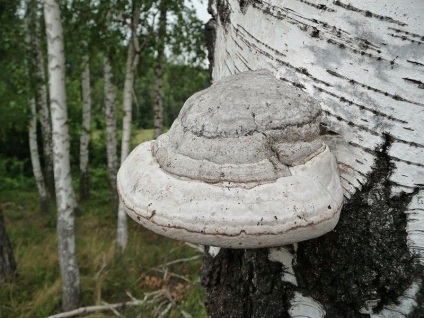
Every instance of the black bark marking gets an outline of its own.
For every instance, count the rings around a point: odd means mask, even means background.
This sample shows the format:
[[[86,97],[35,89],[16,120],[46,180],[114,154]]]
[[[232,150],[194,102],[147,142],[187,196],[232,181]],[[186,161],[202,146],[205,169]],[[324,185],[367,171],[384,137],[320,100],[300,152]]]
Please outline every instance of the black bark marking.
[[[400,123],[407,124],[408,122],[399,119],[392,116],[376,110],[355,102],[344,97],[331,92],[320,87],[318,87],[314,85],[315,88],[321,92],[322,92],[336,98],[342,102],[347,104],[349,105],[353,105],[357,107],[361,110],[364,110],[370,112],[375,115],[385,118],[386,118],[394,122],[398,122]],[[327,70],[327,72],[331,73]]]
[[[315,8],[321,11],[333,12],[337,11],[323,4],[317,4],[304,0],[296,0],[307,5]]]
[[[390,199],[390,175],[394,166],[387,153],[392,141],[390,137],[386,135],[386,140],[381,151],[377,152],[377,156],[374,169],[361,191],[357,191],[343,208],[339,222],[334,231],[327,234],[316,240],[311,240],[299,243],[296,272],[298,278],[299,286],[309,290],[311,295],[325,306],[328,317],[363,317],[357,312],[368,299],[379,299],[377,311],[387,304],[396,301],[416,278],[422,276],[423,270],[417,265],[415,257],[407,248],[406,218],[405,211],[412,197],[411,193]]]
[[[246,13],[248,6],[255,0],[239,0],[240,11],[244,14]]]
[[[414,79],[408,78],[402,78],[406,81],[415,85],[418,85],[418,88],[423,89],[424,89],[424,83],[422,81]]]
[[[361,13],[365,16],[370,18],[374,18],[379,20],[384,21],[391,23],[397,24],[401,26],[407,26],[407,24],[403,22],[399,21],[387,16],[383,16],[369,11],[367,10],[363,10],[353,6],[350,4],[345,4],[338,0],[337,0],[332,3],[344,9],[355,12]]]
[[[302,84],[298,82],[294,82],[282,77],[280,77],[280,80],[287,82],[293,85],[294,86],[299,88],[303,90],[304,89],[306,89],[306,87]]]
[[[395,31],[397,33],[404,34],[410,37],[418,38],[423,41],[424,41],[424,35],[421,35],[414,33],[402,30],[390,27],[388,29]]]
[[[269,50],[276,54],[278,56],[285,57],[287,56],[283,53],[273,48],[267,44],[261,41],[255,37],[243,27],[241,25],[237,25],[237,29],[235,26],[234,29],[237,35],[239,35],[239,29],[240,29],[256,42],[267,48]],[[254,44],[255,49],[268,57],[272,59],[274,59],[274,57],[268,53],[260,49],[256,46]],[[248,47],[251,43],[244,39],[244,37],[241,37],[241,39]]]
[[[379,54],[382,52],[379,47],[365,39],[350,36],[349,33],[337,27],[315,19],[310,19],[303,16],[288,8],[281,8],[263,3],[254,3],[253,6],[258,9],[263,11],[263,13],[280,20],[286,19],[288,23],[295,25],[302,31],[307,32],[312,28],[312,31],[308,34],[314,38],[318,38],[327,37],[327,43],[334,45],[341,49],[346,49],[353,53],[368,57],[380,61],[390,63],[390,61],[377,55],[365,51],[367,50],[371,50]],[[311,22],[311,25],[294,18],[294,16]],[[318,29],[319,26],[322,30]],[[313,26],[314,23],[317,26]]]
[[[393,33],[389,33],[387,34],[393,37],[398,38],[399,38],[404,41],[406,41],[404,40],[408,41],[412,43],[415,43],[419,45],[422,44],[424,44],[424,42],[414,39],[412,39],[409,37],[405,35],[398,35]]]
[[[416,61],[411,60],[407,60],[407,62],[408,62],[415,65],[424,66],[424,64]]]
[[[349,125],[347,126],[355,127],[362,130],[367,132],[375,136],[380,136],[380,133],[379,133],[374,130],[368,128],[364,126],[350,121],[338,115],[336,115],[332,113],[327,110],[323,110],[323,111],[326,115],[335,118],[337,121],[344,122]]]
[[[404,97],[400,96],[396,94],[392,94],[382,90],[376,88],[357,81],[334,71],[331,71],[331,73],[327,70],[328,73],[332,75],[345,80],[354,85],[356,84],[359,85],[367,90],[373,91],[377,93],[382,94],[385,96],[389,96],[394,99],[400,101],[406,102],[415,105],[420,106],[424,106],[424,104],[410,100],[409,100]]]
[[[268,261],[268,249],[238,250],[222,249],[214,259],[206,253],[203,262],[201,281],[206,290],[206,299],[205,304],[210,318],[228,318],[252,317],[259,318],[268,317],[272,318],[289,317],[288,310],[290,306],[290,300],[293,296],[293,286],[282,281],[283,269],[281,263]]]

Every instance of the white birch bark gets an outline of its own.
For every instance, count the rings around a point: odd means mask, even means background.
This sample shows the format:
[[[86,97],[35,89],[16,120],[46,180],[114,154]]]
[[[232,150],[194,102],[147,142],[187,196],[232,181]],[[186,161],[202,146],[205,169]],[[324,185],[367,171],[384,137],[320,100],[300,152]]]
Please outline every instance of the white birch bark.
[[[163,65],[164,61],[164,51],[166,34],[167,16],[167,6],[164,0],[161,0],[160,5],[159,12],[160,10],[158,34],[157,37],[159,42],[156,56],[154,65],[155,76],[153,109],[154,119],[154,138],[156,138],[163,133],[163,81],[164,69]]]
[[[139,23],[140,12],[138,5],[134,5],[135,1],[133,1],[133,15],[131,25],[131,38],[128,45],[128,49],[126,71],[123,96],[123,114],[124,112],[123,121],[122,135],[121,150],[121,165],[128,156],[130,149],[132,114],[132,96],[135,73],[138,64],[139,56],[139,48],[137,36],[137,27]],[[121,202],[119,202],[117,226],[117,244],[122,252],[126,249],[128,237],[127,222],[127,215]]]
[[[43,173],[41,167],[37,139],[37,130],[36,109],[35,102],[34,98],[30,98],[29,102],[30,110],[30,119],[28,132],[29,136],[29,143],[31,159],[34,177],[40,198],[40,206],[43,212],[47,212],[48,206],[48,197],[45,185]]]
[[[117,144],[117,140],[116,133],[117,135],[116,112],[116,89],[112,81],[112,68],[109,59],[106,55],[103,62],[104,80],[105,113],[106,133],[107,161],[108,163],[109,180],[112,188],[112,198],[115,212],[118,208],[118,196],[117,191],[116,178],[118,167]]]
[[[216,27],[212,74],[213,80],[218,80],[229,75],[249,70],[266,69],[271,70],[277,78],[301,88],[321,102],[323,114],[322,126],[332,134],[325,137],[338,159],[346,203],[368,182],[378,155],[384,152],[390,163],[389,184],[385,184],[394,199],[401,198],[401,194],[410,194],[412,198],[406,211],[408,243],[410,249],[424,263],[424,202],[423,198],[424,168],[422,161],[424,154],[424,111],[424,56],[423,52],[424,38],[424,6],[417,0],[402,4],[395,0],[373,1],[280,0],[254,1],[216,0],[210,2],[210,9],[215,19],[210,25]],[[406,316],[417,307],[416,296],[421,285],[413,282],[411,290],[405,291],[405,305],[387,305],[377,314],[374,309],[381,299],[369,299],[371,317],[388,317],[389,312],[400,317]],[[295,314],[307,317],[321,317],[322,314],[308,312],[308,306],[297,301]],[[367,201],[369,205],[373,204],[372,198]],[[289,276],[295,282],[296,277]]]
[[[41,126],[41,132],[43,149],[44,161],[48,187],[51,192],[54,192],[53,152],[52,147],[52,131],[50,117],[50,112],[48,102],[48,97],[45,70],[45,65],[40,40],[41,29],[39,21],[37,17],[35,17],[35,31],[32,37],[32,46],[34,51],[35,67],[35,75],[37,79],[36,84],[36,96],[37,106],[39,113],[39,118]]]
[[[33,94],[33,85],[36,81],[33,80],[32,72],[34,65],[32,62],[32,52],[36,51],[36,47],[33,45],[32,41],[38,34],[31,36],[31,27],[34,17],[33,7],[31,4],[31,0],[26,0],[26,13],[24,26],[25,32],[25,40],[27,51],[27,55],[26,64],[28,77],[29,89],[28,95],[30,96],[29,101],[30,118],[28,127],[29,147],[33,172],[34,176],[40,199],[40,207],[42,212],[48,212],[48,195],[46,190],[43,172],[41,166],[38,146],[37,137],[37,120],[36,103]]]
[[[80,138],[80,200],[85,200],[89,198],[89,174],[88,170],[89,162],[89,150],[90,134],[91,112],[91,104],[90,81],[90,66],[88,54],[83,57],[83,63],[84,67],[82,75],[82,95],[83,99],[82,122],[82,126]]]
[[[57,0],[44,0],[44,14],[46,27],[48,56],[50,103],[52,123],[54,170],[57,210],[58,209],[57,231],[59,260],[62,279],[62,289],[63,293],[62,306],[65,311],[78,307],[80,302],[80,281],[79,270],[77,265],[75,245],[74,216],[74,211],[76,204],[71,177],[69,151],[70,144],[69,139],[65,84],[65,62],[64,57],[63,34],[59,6]]]

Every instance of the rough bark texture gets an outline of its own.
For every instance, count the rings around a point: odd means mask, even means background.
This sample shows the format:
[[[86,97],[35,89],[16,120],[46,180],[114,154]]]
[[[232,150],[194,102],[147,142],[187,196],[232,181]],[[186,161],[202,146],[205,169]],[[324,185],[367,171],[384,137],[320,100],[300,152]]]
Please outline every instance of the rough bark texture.
[[[109,179],[112,190],[112,198],[114,211],[118,210],[119,201],[116,183],[116,177],[118,169],[117,143],[116,104],[116,89],[112,81],[112,68],[109,59],[106,55],[104,58],[104,85],[105,107],[106,136],[107,156]]]
[[[210,317],[254,317],[258,318],[271,317],[289,317],[287,313],[290,306],[290,300],[293,296],[293,286],[290,284],[281,280],[283,272],[283,267],[278,262],[270,262],[268,259],[268,252],[266,249],[254,250],[235,250],[228,249],[220,251],[218,255],[214,258],[206,254],[204,260],[204,264],[202,272],[202,284],[206,289],[208,294],[205,304]]]
[[[155,60],[155,64],[154,68],[155,74],[154,97],[153,113],[154,115],[154,138],[156,138],[163,133],[163,81],[164,69],[163,65],[164,61],[164,52],[166,37],[167,13],[167,6],[165,1],[161,0],[160,5],[159,12],[160,10],[158,36],[157,34],[158,43],[157,54]]]
[[[133,15],[131,25],[131,39],[128,46],[128,50],[126,72],[124,87],[123,110],[124,114],[123,119],[123,125],[121,149],[121,165],[129,154],[130,149],[131,133],[132,111],[132,96],[135,73],[138,64],[139,56],[139,48],[137,34],[137,27],[139,23],[140,13],[139,7],[134,0],[133,3]],[[117,243],[121,251],[125,250],[128,238],[127,219],[127,215],[120,201],[118,210],[117,233]]]
[[[2,211],[0,208],[0,284],[9,280],[15,276],[16,272],[16,265],[12,249],[6,230]]]
[[[338,159],[346,203],[335,231],[320,238],[300,243],[292,251],[291,261],[279,265],[286,269],[292,265],[291,289],[283,290],[285,297],[271,306],[275,312],[284,311],[280,316],[329,317],[423,317],[424,311],[422,304],[422,267],[424,252],[424,167],[422,163],[424,125],[422,78],[424,74],[422,49],[424,30],[421,18],[424,8],[418,1],[402,6],[391,0],[374,3],[355,1],[349,3],[340,1],[323,4],[317,1],[210,1],[210,10],[216,30],[209,30],[216,38],[213,50],[213,80],[244,71],[264,68],[273,71],[276,77],[301,88],[321,102],[323,112],[322,129],[323,136]],[[242,302],[239,289],[256,291],[255,299],[268,299],[267,293],[258,293],[252,278],[263,274],[256,270],[246,279],[237,279],[243,266],[225,264],[242,262],[233,256],[248,253],[266,264],[271,262],[270,254],[263,250],[240,252],[221,250],[215,258],[205,257],[202,280],[207,292],[206,303],[210,317],[252,317],[258,314],[254,310],[246,309],[240,316],[238,309],[222,311],[223,304]],[[287,281],[287,276],[276,273],[273,279]],[[249,296],[245,296],[247,307],[252,308]],[[310,300],[318,310],[311,312]],[[304,296],[299,302],[298,292]]]
[[[62,306],[65,311],[79,307],[81,298],[79,269],[77,265],[75,245],[74,212],[76,205],[75,197],[72,186],[70,166],[69,149],[70,145],[69,140],[65,84],[65,66],[63,42],[63,34],[60,16],[60,9],[56,0],[46,0],[44,3],[44,14],[46,26],[48,54],[49,58],[49,89],[50,93],[52,125],[54,169],[56,196],[56,201],[58,212],[57,228],[59,260],[62,280],[62,289],[63,293]]]
[[[82,122],[82,128],[80,138],[80,200],[87,200],[89,197],[89,173],[88,169],[89,165],[89,150],[90,134],[91,112],[91,104],[90,81],[90,66],[88,54],[83,57],[83,61],[84,69],[82,75],[82,95],[83,99]]]

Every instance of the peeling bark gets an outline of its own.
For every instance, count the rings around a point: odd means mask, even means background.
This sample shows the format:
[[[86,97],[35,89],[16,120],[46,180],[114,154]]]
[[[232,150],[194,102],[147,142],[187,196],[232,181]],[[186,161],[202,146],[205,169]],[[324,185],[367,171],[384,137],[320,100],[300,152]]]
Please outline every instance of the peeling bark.
[[[153,111],[154,117],[154,138],[156,138],[163,133],[163,81],[164,69],[163,65],[164,61],[164,53],[166,33],[167,17],[167,6],[164,0],[161,0],[159,9],[160,13],[159,20],[159,26],[158,33],[157,37],[159,42],[157,50],[157,54],[155,59],[154,68],[155,74],[154,97]]]
[[[123,110],[124,114],[123,119],[123,125],[121,149],[121,165],[128,155],[130,150],[131,131],[132,113],[132,96],[135,73],[139,59],[139,47],[137,35],[137,27],[139,23],[140,13],[140,9],[138,5],[137,6],[133,0],[133,15],[131,25],[131,39],[128,46],[127,65],[124,87]],[[127,221],[127,215],[121,202],[119,202],[117,228],[117,243],[122,252],[126,247],[128,238]]]
[[[292,288],[282,291],[276,310],[287,304],[281,317],[295,314],[307,317],[321,317],[324,311],[328,317],[396,317],[421,317],[424,311],[418,300],[422,298],[421,278],[424,255],[424,207],[423,192],[424,168],[422,164],[424,127],[422,79],[424,75],[422,47],[424,7],[417,1],[403,7],[391,0],[370,3],[359,1],[322,3],[318,1],[225,1],[218,0],[210,2],[210,11],[213,15],[215,42],[213,53],[213,81],[243,71],[265,68],[272,71],[276,77],[302,89],[320,101],[323,113],[322,128],[323,137],[337,157],[344,190],[345,204],[338,224],[333,232],[316,239],[299,243],[292,272],[287,269],[287,258],[279,260],[286,273],[274,274],[274,280],[291,281]],[[232,317],[231,312],[219,311],[233,299],[237,303],[243,300],[237,291],[258,275],[265,275],[257,269],[245,279],[237,279],[241,261],[233,259],[233,253],[248,253],[266,263],[268,254],[262,250],[244,252],[221,250],[215,258],[204,258],[203,282],[207,293],[206,304],[211,317]],[[296,301],[297,293],[317,304],[315,314],[296,306],[309,300]],[[253,286],[244,298],[258,291]],[[244,317],[254,316],[254,311],[249,311]]]
[[[83,57],[83,61],[84,69],[82,75],[82,95],[83,99],[82,122],[82,128],[80,138],[80,200],[87,200],[89,197],[89,173],[88,169],[89,163],[89,151],[90,133],[91,111],[90,77],[90,66],[88,54]]]
[[[56,198],[58,213],[57,228],[59,260],[62,280],[62,306],[65,311],[79,307],[81,298],[79,269],[77,265],[75,244],[74,213],[76,206],[75,196],[73,191],[72,184],[70,166],[69,149],[70,145],[69,140],[65,84],[65,66],[63,42],[63,34],[59,6],[56,0],[46,0],[44,3],[44,14],[46,27],[48,55],[49,59],[48,67],[49,71],[49,89],[50,93],[53,143],[54,173],[55,180]]]
[[[119,201],[116,183],[116,177],[118,169],[117,140],[116,133],[117,135],[116,112],[116,89],[112,81],[112,68],[108,57],[104,56],[103,64],[104,78],[104,87],[105,109],[106,135],[107,158],[108,166],[109,180],[112,190],[112,199],[114,211],[118,210]]]

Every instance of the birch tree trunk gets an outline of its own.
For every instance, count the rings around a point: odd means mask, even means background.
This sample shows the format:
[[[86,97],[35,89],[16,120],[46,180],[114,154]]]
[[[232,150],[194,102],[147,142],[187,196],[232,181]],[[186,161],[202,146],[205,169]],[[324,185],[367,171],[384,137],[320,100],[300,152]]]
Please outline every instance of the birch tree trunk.
[[[43,173],[41,167],[37,139],[37,130],[36,109],[35,102],[34,98],[30,98],[29,102],[30,110],[30,119],[28,132],[29,136],[29,141],[31,160],[33,172],[35,178],[36,184],[40,198],[40,205],[41,211],[46,212],[48,211],[49,201],[45,185]]]
[[[35,31],[32,35],[32,46],[34,54],[36,85],[36,95],[37,107],[39,111],[39,118],[41,126],[41,131],[43,150],[44,163],[47,183],[48,188],[52,195],[54,195],[54,175],[52,141],[52,133],[50,116],[50,112],[48,104],[48,99],[46,83],[45,66],[40,40],[41,29],[39,21],[37,17],[34,17]]]
[[[159,26],[157,38],[158,42],[157,54],[155,59],[154,68],[155,74],[154,97],[153,113],[154,115],[154,138],[156,138],[163,133],[163,90],[163,81],[164,69],[163,65],[164,61],[164,50],[166,38],[167,12],[167,5],[165,0],[161,0],[159,7],[160,14],[159,19]]]
[[[91,105],[90,82],[90,66],[88,54],[83,57],[83,61],[84,69],[82,75],[82,93],[83,99],[82,122],[82,128],[80,138],[80,200],[87,200],[89,197],[89,173],[88,169],[89,163],[89,150],[90,134],[91,112]]]
[[[65,67],[62,26],[60,16],[60,9],[56,0],[44,0],[44,13],[46,28],[48,53],[50,104],[52,123],[54,170],[56,197],[56,201],[58,212],[57,228],[59,260],[62,280],[62,285],[63,297],[62,302],[63,310],[67,311],[78,307],[81,299],[79,270],[77,265],[75,245],[74,216],[74,211],[76,204],[71,177],[69,151],[70,144],[69,140],[65,84]]]
[[[138,64],[139,56],[139,45],[137,35],[137,26],[139,25],[140,9],[134,0],[132,3],[133,7],[133,13],[131,25],[131,38],[128,45],[128,50],[126,72],[124,85],[123,110],[124,115],[123,118],[122,139],[121,148],[121,165],[128,155],[130,150],[132,114],[132,96],[135,73]],[[117,244],[122,253],[126,248],[128,238],[127,221],[127,215],[121,202],[119,202],[117,228]]]
[[[40,209],[44,212],[48,212],[49,200],[46,189],[43,173],[41,166],[37,138],[37,121],[36,104],[34,96],[34,86],[37,86],[37,81],[35,81],[32,74],[35,64],[32,57],[37,48],[33,45],[32,38],[36,36],[31,34],[31,26],[33,25],[35,12],[34,11],[34,6],[31,0],[26,0],[26,13],[24,21],[25,39],[26,49],[27,53],[25,62],[26,62],[28,88],[29,102],[30,118],[28,127],[29,147],[33,172],[40,199]]]
[[[109,59],[106,55],[103,62],[104,80],[105,111],[106,133],[107,155],[109,178],[112,190],[112,196],[114,211],[118,210],[119,201],[118,197],[116,181],[116,177],[118,169],[117,143],[116,106],[116,89],[112,81],[112,68]]]
[[[12,249],[6,230],[2,211],[0,208],[0,284],[5,282],[9,280],[15,276],[16,272],[16,265]]]
[[[207,25],[213,81],[246,70],[269,69],[280,79],[300,88],[320,101],[322,106],[322,135],[338,159],[345,199],[339,223],[333,231],[319,238],[280,248],[251,250],[210,249],[204,260],[202,283],[207,293],[206,306],[211,317],[422,317],[424,296],[422,284],[424,256],[424,146],[423,138],[424,132],[424,27],[423,23],[424,7],[419,0],[401,4],[393,0],[375,1],[280,1],[274,0],[262,1],[210,0],[209,10],[214,18]]]

